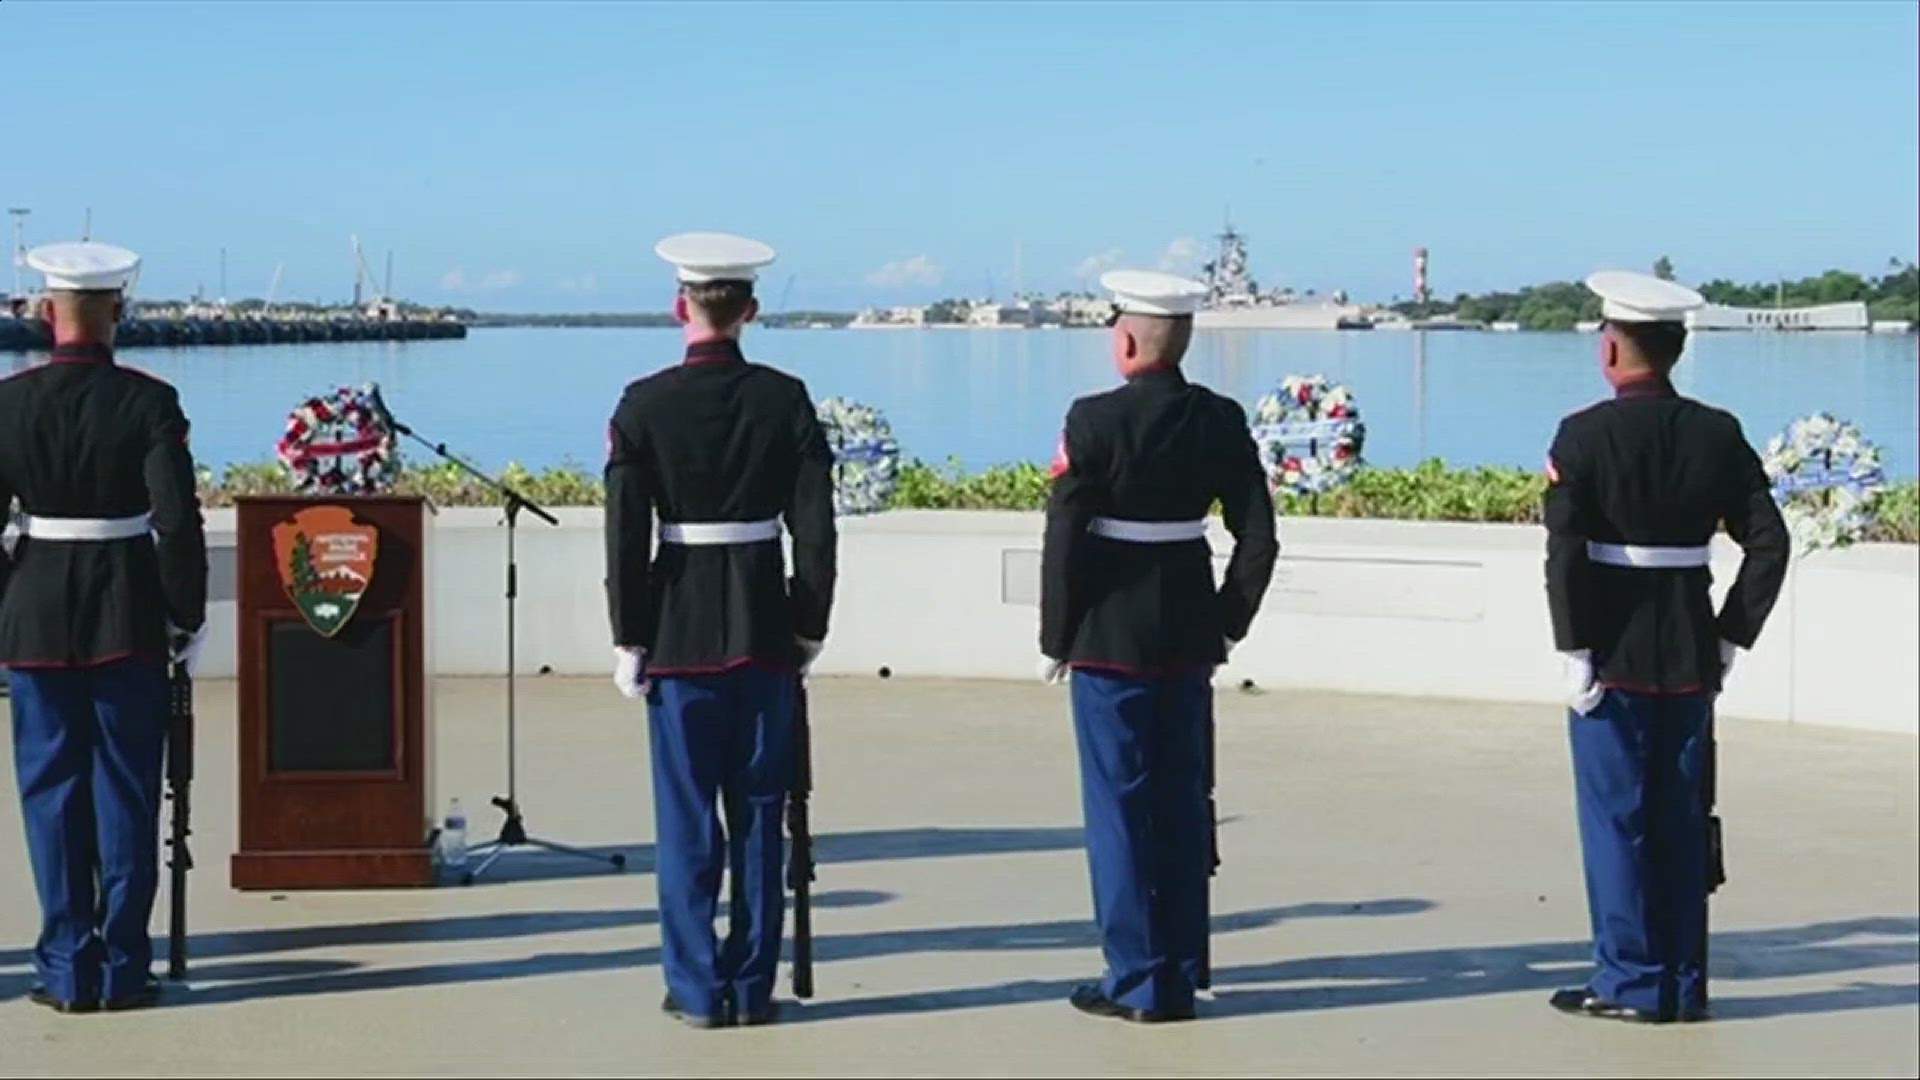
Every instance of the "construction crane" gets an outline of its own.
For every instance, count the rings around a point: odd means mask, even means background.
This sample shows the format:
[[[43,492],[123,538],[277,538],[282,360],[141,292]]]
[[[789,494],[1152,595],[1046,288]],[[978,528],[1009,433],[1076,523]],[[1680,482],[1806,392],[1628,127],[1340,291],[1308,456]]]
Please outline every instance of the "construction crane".
[[[281,279],[284,266],[284,261],[277,263],[264,299],[265,308],[271,308],[277,294],[277,289]]]

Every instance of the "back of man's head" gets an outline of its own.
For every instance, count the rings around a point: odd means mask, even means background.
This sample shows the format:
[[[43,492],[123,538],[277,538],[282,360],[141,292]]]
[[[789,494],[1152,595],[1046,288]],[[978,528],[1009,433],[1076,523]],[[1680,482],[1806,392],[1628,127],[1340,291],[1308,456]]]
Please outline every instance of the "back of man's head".
[[[123,296],[119,290],[57,290],[47,293],[41,315],[49,323],[55,344],[74,343],[111,344],[123,309]]]
[[[683,283],[680,288],[681,311],[677,312],[683,322],[719,333],[734,331],[754,316],[758,310],[752,282],[735,280]]]
[[[1617,370],[1623,375],[1644,374],[1666,376],[1680,359],[1687,339],[1685,323],[1674,321],[1633,322],[1609,320],[1605,328],[1611,346],[1608,351],[1607,365],[1610,372]]]
[[[1128,376],[1143,370],[1177,365],[1184,357],[1192,338],[1193,320],[1191,316],[1153,316],[1123,313],[1115,324],[1115,356]]]

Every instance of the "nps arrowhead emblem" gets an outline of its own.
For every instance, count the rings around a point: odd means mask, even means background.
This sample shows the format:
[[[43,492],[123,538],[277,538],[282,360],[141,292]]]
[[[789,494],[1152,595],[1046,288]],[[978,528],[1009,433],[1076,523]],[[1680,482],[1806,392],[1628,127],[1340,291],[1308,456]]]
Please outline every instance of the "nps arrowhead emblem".
[[[332,637],[351,619],[373,576],[378,549],[378,530],[373,526],[355,522],[351,510],[340,506],[320,506],[302,510],[273,528],[275,556],[283,586],[310,626],[323,636]]]

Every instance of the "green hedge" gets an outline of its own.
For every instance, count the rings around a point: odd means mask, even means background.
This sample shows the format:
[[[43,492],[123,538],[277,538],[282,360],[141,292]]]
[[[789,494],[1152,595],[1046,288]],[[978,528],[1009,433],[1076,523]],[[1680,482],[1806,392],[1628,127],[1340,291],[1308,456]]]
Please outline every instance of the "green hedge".
[[[1283,515],[1435,521],[1538,523],[1546,480],[1540,472],[1504,467],[1450,468],[1436,458],[1409,469],[1362,468],[1346,486],[1315,499],[1288,495],[1278,501]],[[938,467],[916,460],[902,465],[894,509],[1035,510],[1045,505],[1049,483],[1048,470],[1034,463],[1016,463],[968,474],[954,460]],[[554,506],[593,506],[604,501],[603,483],[594,472],[572,465],[536,471],[509,464],[503,478],[536,502]],[[493,492],[451,465],[406,467],[397,488],[403,493],[426,495],[441,506],[497,505]],[[229,466],[217,480],[209,470],[201,471],[202,502],[211,507],[229,506],[238,495],[284,493],[291,489],[290,474],[279,464]],[[1898,484],[1881,497],[1870,540],[1920,543],[1920,482]]]

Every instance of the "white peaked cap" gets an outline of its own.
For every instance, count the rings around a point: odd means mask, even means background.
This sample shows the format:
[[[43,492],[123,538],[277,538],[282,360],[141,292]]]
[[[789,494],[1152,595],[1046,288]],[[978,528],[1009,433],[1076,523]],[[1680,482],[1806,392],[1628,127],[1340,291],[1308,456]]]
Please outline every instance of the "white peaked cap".
[[[676,266],[678,281],[690,283],[721,281],[752,281],[756,279],[756,270],[775,261],[775,249],[758,241],[723,233],[690,232],[667,237],[656,244],[655,251],[664,260]]]
[[[1603,299],[1602,314],[1606,320],[1622,322],[1683,322],[1686,313],[1704,306],[1705,300],[1697,291],[1673,282],[1633,271],[1608,270],[1594,273],[1586,279],[1585,285]]]
[[[88,241],[49,244],[26,252],[25,261],[29,268],[45,275],[47,289],[55,291],[99,291],[128,289],[137,274],[141,258],[132,251],[112,245]]]
[[[1181,316],[1193,314],[1207,290],[1205,286],[1197,281],[1162,272],[1135,270],[1111,270],[1100,277],[1101,286],[1113,293],[1115,303],[1123,313],[1156,316]]]

